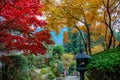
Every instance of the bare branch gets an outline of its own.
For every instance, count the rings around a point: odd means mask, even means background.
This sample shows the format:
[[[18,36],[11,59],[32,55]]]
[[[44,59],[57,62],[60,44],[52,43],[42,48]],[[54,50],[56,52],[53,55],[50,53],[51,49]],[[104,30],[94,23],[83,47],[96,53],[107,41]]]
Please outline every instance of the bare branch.
[[[112,4],[109,6],[112,7],[116,2],[117,1],[119,0],[114,0]]]
[[[120,5],[120,1],[118,4],[115,4],[117,5],[112,8],[111,9],[110,13],[114,11],[114,9],[115,9]]]

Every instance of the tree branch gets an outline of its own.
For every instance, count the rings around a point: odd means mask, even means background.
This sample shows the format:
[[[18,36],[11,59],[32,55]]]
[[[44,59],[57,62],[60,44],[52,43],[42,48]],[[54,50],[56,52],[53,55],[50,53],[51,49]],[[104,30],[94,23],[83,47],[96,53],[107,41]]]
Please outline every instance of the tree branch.
[[[84,44],[85,46],[86,44],[86,42],[84,38],[82,33],[75,23],[74,21],[74,26],[79,32],[81,37]]]

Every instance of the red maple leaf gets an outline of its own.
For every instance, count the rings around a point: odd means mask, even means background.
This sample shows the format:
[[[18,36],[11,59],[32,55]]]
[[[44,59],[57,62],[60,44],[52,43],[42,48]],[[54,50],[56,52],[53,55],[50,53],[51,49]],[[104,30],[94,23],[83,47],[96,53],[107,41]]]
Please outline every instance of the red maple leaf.
[[[36,56],[39,52],[41,54],[45,54],[46,49],[43,45],[42,43],[44,42],[48,44],[52,44],[54,42],[49,38],[51,37],[48,30],[43,30],[39,32],[34,32],[35,29],[39,27],[44,27],[46,25],[46,21],[42,20],[38,20],[36,16],[42,16],[42,12],[38,12],[40,11],[38,10],[43,8],[43,5],[40,4],[40,0],[0,0],[0,44],[4,45],[4,47],[0,48],[0,50],[4,50],[8,51],[13,50],[23,50],[25,54],[26,53],[29,53],[27,52],[34,53]]]

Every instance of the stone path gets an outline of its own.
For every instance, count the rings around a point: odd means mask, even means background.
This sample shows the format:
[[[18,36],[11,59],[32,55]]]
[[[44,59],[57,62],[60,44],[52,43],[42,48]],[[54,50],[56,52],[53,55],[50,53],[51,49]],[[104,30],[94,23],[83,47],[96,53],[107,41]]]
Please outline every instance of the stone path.
[[[81,80],[76,76],[67,76],[63,79],[66,80]],[[34,71],[38,73],[40,73],[40,69],[35,69]],[[55,78],[54,80],[56,80]]]
[[[80,79],[76,76],[66,76],[64,80],[78,80]]]

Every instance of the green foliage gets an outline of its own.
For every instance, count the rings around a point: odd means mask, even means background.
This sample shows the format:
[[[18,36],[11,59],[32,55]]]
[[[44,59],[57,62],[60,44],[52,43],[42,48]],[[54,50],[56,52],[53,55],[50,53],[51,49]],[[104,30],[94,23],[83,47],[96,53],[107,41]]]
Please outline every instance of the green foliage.
[[[49,70],[50,72],[50,67],[45,67],[47,68],[41,68],[40,73],[41,74],[43,75],[48,73]]]
[[[67,71],[72,63],[73,62],[75,61],[73,59],[74,55],[69,53],[69,54],[66,53],[62,55],[62,63],[65,65],[66,69]]]
[[[52,78],[48,78],[51,80],[53,80],[51,79],[55,76],[58,77],[62,76],[60,75],[63,74],[63,63],[60,61],[62,56],[64,52],[64,50],[62,46],[54,46],[52,50],[52,55],[49,59],[49,62],[48,63],[51,69],[51,71],[54,75],[54,76],[50,74],[47,76]],[[44,72],[43,69],[42,72]],[[49,69],[49,71],[50,71],[50,70]],[[45,73],[46,73],[46,72],[45,71]]]
[[[53,57],[52,56],[49,60],[49,66],[52,68],[54,68],[54,66],[57,60]]]
[[[36,61],[37,60],[35,55],[33,54],[28,54],[25,56],[23,56],[27,59],[29,68],[31,70],[35,67]]]
[[[90,74],[91,78],[93,78],[93,80],[118,80],[120,79],[120,75],[119,77],[120,73],[120,48],[115,48],[117,49],[113,49],[107,50],[103,52],[97,53],[99,54],[92,55],[92,59],[91,57],[90,62],[87,67],[88,71]],[[99,79],[98,78],[99,76]]]
[[[53,52],[54,45],[49,45],[51,44],[47,45],[49,44],[44,44],[44,46],[45,46],[47,50],[46,49],[46,54],[48,57],[52,57],[52,50]]]
[[[45,67],[47,68],[41,68],[40,72],[39,76],[40,74],[41,79],[43,79],[46,80],[44,79],[52,80],[56,77],[55,76],[52,72],[51,68],[49,67]],[[44,76],[45,76],[45,77],[44,78]]]
[[[57,69],[56,70],[57,74],[63,74],[63,64],[58,64]]]
[[[37,56],[36,57],[36,62],[35,67],[40,68],[46,67],[45,62],[45,57],[43,55],[39,55]]]
[[[56,63],[53,69],[52,69],[55,76],[57,77],[61,77],[61,76],[63,73],[63,64],[61,63]]]
[[[73,74],[71,73],[75,70],[76,66],[76,62],[75,61],[71,63],[73,64],[70,65],[68,72],[69,70],[69,74]]]
[[[56,76],[52,73],[49,73],[47,76],[47,77],[49,80],[53,80],[55,77]]]
[[[49,60],[49,65],[51,69],[51,70],[56,77],[60,77],[61,74],[63,74],[63,63],[58,59],[53,58],[55,57],[51,57]]]
[[[34,71],[30,71],[30,79],[33,80],[43,80],[40,76],[39,74]]]
[[[8,67],[7,63],[3,68],[4,68],[3,71],[4,76],[2,76],[6,79],[4,80],[30,80],[30,78],[28,72],[29,72],[28,68],[28,64],[27,60],[20,55],[12,55],[7,57],[11,58],[10,59],[12,63],[12,66]]]
[[[39,54],[40,55],[36,56],[32,54],[27,54],[29,55],[24,56],[28,61],[28,65],[30,70],[33,70],[35,68],[41,68],[46,66],[45,63],[45,61],[43,60],[45,60],[43,55]]]
[[[62,45],[64,45],[64,49],[66,53],[72,53],[76,54],[79,53],[80,49],[84,50],[84,48],[82,47],[84,47],[82,43],[82,39],[80,37],[78,32],[74,33],[70,32],[71,30],[70,28],[68,34],[68,40],[69,38],[70,42],[66,42]]]
[[[61,57],[64,52],[64,50],[62,46],[55,46],[53,49],[53,53],[52,51],[54,58],[59,59],[61,59]]]

